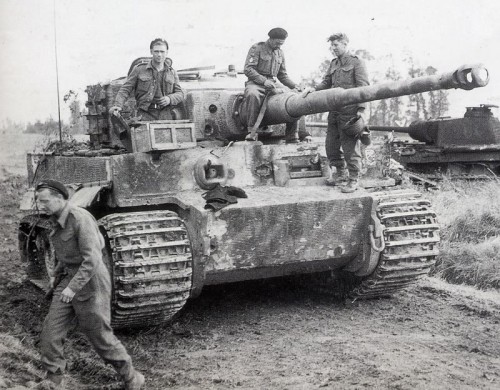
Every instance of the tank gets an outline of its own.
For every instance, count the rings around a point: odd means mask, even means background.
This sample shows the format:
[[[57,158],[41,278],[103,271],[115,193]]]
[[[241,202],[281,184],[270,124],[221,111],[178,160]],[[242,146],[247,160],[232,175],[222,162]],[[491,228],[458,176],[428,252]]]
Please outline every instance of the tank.
[[[143,122],[136,117],[134,100],[130,99],[122,111],[123,119],[109,118],[108,110],[125,78],[87,87],[90,143],[87,148],[58,150],[48,153],[27,155],[29,188],[20,205],[26,213],[19,226],[19,243],[22,257],[28,264],[28,278],[41,287],[45,283],[47,268],[53,267],[56,260],[50,244],[50,221],[36,212],[33,188],[44,177],[59,180],[72,189],[71,202],[87,209],[96,217],[106,241],[104,257],[113,281],[112,324],[115,328],[149,326],[173,319],[190,298],[198,296],[204,286],[225,283],[290,275],[313,275],[314,284],[333,289],[342,283],[351,299],[359,299],[391,295],[428,273],[439,252],[439,228],[431,204],[416,191],[399,188],[389,176],[389,150],[384,146],[366,166],[362,188],[351,194],[343,194],[338,188],[324,185],[328,170],[324,150],[324,140],[287,144],[284,140],[285,123],[299,120],[299,129],[304,129],[303,115],[332,110],[343,105],[444,88],[471,89],[488,83],[487,71],[480,65],[460,68],[450,73],[346,90],[334,89],[310,93],[306,98],[289,91],[271,96],[260,130],[259,141],[246,141],[245,113],[242,109],[244,79],[233,68],[207,76],[199,69],[178,71],[188,98],[176,108],[174,120]],[[212,209],[205,198],[214,198],[214,190],[247,197],[226,197],[227,207]],[[144,58],[134,61],[130,69],[142,62]]]
[[[369,127],[374,130],[391,131],[408,134],[411,138],[395,137],[393,142],[395,158],[409,170],[439,179],[444,174],[452,178],[476,179],[481,178],[497,178],[500,174],[500,121],[493,114],[491,108],[498,106],[482,104],[477,107],[467,107],[463,118],[441,118],[434,120],[413,122],[407,127]]]

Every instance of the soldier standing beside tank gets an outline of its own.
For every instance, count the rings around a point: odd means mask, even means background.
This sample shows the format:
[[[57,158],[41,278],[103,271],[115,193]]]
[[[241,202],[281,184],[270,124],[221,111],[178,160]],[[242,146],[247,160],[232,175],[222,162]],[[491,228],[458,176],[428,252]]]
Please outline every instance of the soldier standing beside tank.
[[[260,42],[253,45],[249,51],[245,63],[244,72],[248,79],[245,85],[244,98],[244,107],[247,117],[247,129],[249,133],[246,137],[246,140],[253,141],[257,140],[257,134],[251,130],[256,123],[266,96],[270,94],[279,93],[279,89],[275,81],[278,80],[285,86],[299,93],[298,85],[289,78],[286,69],[284,54],[281,48],[285,41],[288,35],[287,31],[282,28],[277,27],[270,30],[268,34],[269,38],[266,42]],[[294,143],[299,142],[298,125],[297,121],[286,124],[286,134],[285,139],[287,143]],[[303,134],[304,138],[310,134]]]
[[[327,134],[325,143],[326,153],[331,168],[335,168],[335,173],[327,180],[327,184],[331,185],[348,184],[341,188],[342,192],[353,192],[357,189],[361,166],[361,152],[360,141],[367,146],[370,142],[369,133],[365,128],[365,110],[366,104],[356,104],[345,106],[338,110],[329,112]],[[341,88],[345,89],[370,85],[364,61],[347,50],[348,38],[345,33],[335,33],[328,38],[332,53],[337,57],[332,60],[329,68],[320,84],[316,86],[315,90],[321,90],[331,88]],[[356,122],[354,126],[348,127],[352,122]]]
[[[59,387],[63,387],[63,378],[66,367],[66,361],[63,354],[63,342],[75,319],[80,329],[87,337],[97,352],[105,361],[113,366],[124,382],[126,390],[140,390],[145,382],[143,375],[134,369],[131,358],[122,344],[115,336],[110,325],[111,283],[109,272],[102,258],[102,252],[104,241],[94,217],[84,209],[69,204],[67,188],[61,183],[53,180],[46,180],[36,185],[36,199],[40,210],[50,216],[55,227],[51,235],[51,241],[54,248],[57,264],[50,278],[50,288],[54,290],[49,312],[43,324],[40,344],[41,348],[42,363],[47,371],[47,380]]]
[[[123,85],[122,85],[115,98],[114,106],[109,109],[111,114],[117,115],[130,95],[134,90],[139,115],[146,121],[168,119],[176,119],[174,114],[172,108],[184,100],[185,96],[179,82],[179,78],[176,72],[171,66],[171,61],[167,56],[169,47],[167,41],[158,37],[150,43],[150,51],[152,58],[150,62],[146,64],[141,64],[134,68]]]

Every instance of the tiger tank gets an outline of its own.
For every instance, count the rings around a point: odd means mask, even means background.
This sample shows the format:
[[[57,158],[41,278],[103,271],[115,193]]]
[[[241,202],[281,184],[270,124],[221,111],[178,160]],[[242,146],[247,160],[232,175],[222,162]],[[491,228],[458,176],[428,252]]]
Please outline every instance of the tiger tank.
[[[285,143],[285,123],[298,121],[299,131],[304,130],[303,116],[333,110],[345,105],[440,89],[460,88],[466,90],[486,85],[489,78],[485,67],[479,65],[461,67],[449,73],[351,89],[337,88],[310,93],[306,96],[285,90],[270,97],[259,130],[259,141],[246,141],[243,80],[234,68],[206,76],[197,69],[178,71],[186,100],[175,108],[174,120],[140,121],[136,115],[134,98],[128,100],[122,111],[122,117],[111,117],[108,112],[125,78],[89,86],[87,102],[90,140],[88,148],[27,155],[29,188],[20,205],[26,214],[19,224],[19,245],[22,258],[27,262],[28,278],[41,287],[45,283],[47,272],[57,262],[50,240],[50,219],[36,211],[35,185],[48,177],[66,184],[71,193],[70,202],[90,211],[97,219],[106,243],[103,258],[112,277],[112,325],[116,328],[150,326],[171,320],[190,299],[199,295],[204,286],[290,275],[315,275],[328,287],[349,279],[347,295],[354,300],[391,295],[428,273],[439,252],[439,226],[430,204],[419,192],[397,187],[389,175],[390,157],[384,147],[367,165],[360,189],[350,194],[343,194],[339,188],[325,185],[329,170],[325,155],[324,140],[313,138],[311,142]],[[224,207],[209,207],[209,195],[222,190]],[[143,58],[133,62],[131,70],[141,62]]]
[[[477,106],[467,107],[463,118],[452,118],[448,117],[414,122],[406,127],[398,127],[370,126],[373,131],[391,131],[397,134],[393,141],[394,158],[410,171],[415,173],[422,174],[431,179],[440,179],[444,175],[453,179],[478,179],[497,178],[500,174],[500,121],[493,115],[492,108],[499,108],[495,105],[481,104]],[[409,136],[402,136],[398,134],[406,134]]]

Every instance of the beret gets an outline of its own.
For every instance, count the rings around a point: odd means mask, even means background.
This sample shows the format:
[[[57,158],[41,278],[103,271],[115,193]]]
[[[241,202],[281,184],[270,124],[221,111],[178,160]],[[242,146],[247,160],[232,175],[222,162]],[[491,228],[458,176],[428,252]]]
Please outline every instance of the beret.
[[[65,185],[55,180],[47,179],[41,181],[36,185],[35,190],[37,191],[45,188],[54,190],[62,195],[63,195],[64,199],[68,199],[69,197],[69,193]]]
[[[268,36],[272,39],[286,39],[288,35],[287,31],[286,30],[282,28],[277,27],[272,29],[271,29],[268,34]]]

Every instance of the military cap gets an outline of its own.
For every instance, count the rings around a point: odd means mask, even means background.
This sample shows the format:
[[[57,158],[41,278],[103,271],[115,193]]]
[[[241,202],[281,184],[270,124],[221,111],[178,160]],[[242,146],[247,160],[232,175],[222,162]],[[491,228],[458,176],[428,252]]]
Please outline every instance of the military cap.
[[[47,179],[41,181],[36,185],[35,189],[36,191],[47,188],[47,189],[51,189],[59,193],[63,196],[64,200],[69,198],[69,193],[65,185],[55,180]]]
[[[272,39],[286,39],[288,35],[287,31],[285,29],[278,27],[271,29],[268,34],[268,36]]]

